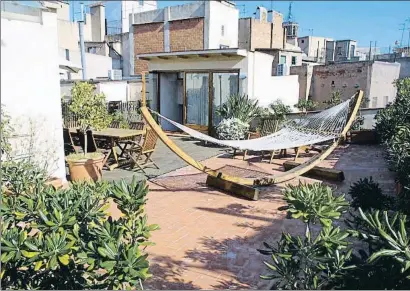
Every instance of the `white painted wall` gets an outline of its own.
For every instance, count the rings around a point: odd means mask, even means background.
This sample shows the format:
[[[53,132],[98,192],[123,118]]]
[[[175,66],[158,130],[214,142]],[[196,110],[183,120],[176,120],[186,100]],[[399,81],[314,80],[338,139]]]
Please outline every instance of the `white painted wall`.
[[[380,62],[377,61],[372,64],[371,79],[369,97],[370,101],[369,103],[370,107],[375,108],[385,107],[387,103],[392,102],[396,95],[397,89],[392,82],[399,78],[400,70],[400,63],[396,63]],[[375,105],[373,100],[378,99]]]
[[[2,13],[1,24],[1,70],[2,74],[1,101],[7,111],[11,116],[17,133],[26,137],[13,139],[13,149],[16,153],[25,154],[33,153],[35,159],[40,165],[49,164],[47,168],[50,175],[65,180],[66,174],[64,160],[64,152],[62,130],[62,117],[60,96],[57,21],[56,13],[42,11],[43,24],[16,20],[5,19]],[[31,139],[27,136],[31,134],[35,134]],[[28,50],[27,44],[33,44]],[[28,146],[31,142],[33,146]]]
[[[107,82],[97,83],[96,86],[96,93],[104,93],[107,102],[112,101],[122,101],[124,102],[128,100],[128,85],[126,81],[122,82]]]
[[[112,69],[112,58],[104,56],[89,53],[85,53],[86,59],[86,67],[87,79],[97,79],[97,77],[108,77],[108,71]],[[70,51],[70,60],[72,63],[81,65],[81,53],[78,51]],[[80,71],[77,73],[72,73],[71,76],[73,80],[82,79],[82,72]]]
[[[75,50],[79,51],[79,30],[78,23],[69,21],[67,20],[59,19],[57,20],[58,34],[58,47],[65,49]],[[91,18],[91,14],[86,14],[86,23],[84,26],[84,41],[92,41]]]
[[[292,107],[298,102],[299,96],[299,84],[297,75],[283,76],[271,76],[273,57],[274,56],[262,53],[256,52],[253,55],[252,66],[249,66],[252,71],[252,80],[253,78],[252,94],[248,95],[255,99],[258,99],[261,106],[267,106],[274,101],[281,100],[283,103]]]
[[[208,49],[219,49],[221,45],[226,45],[232,48],[238,48],[238,30],[239,10],[232,6],[222,2],[214,1],[209,2],[210,7],[209,22],[209,31],[208,29],[209,37]],[[222,36],[222,30],[221,26],[224,26],[224,35]]]

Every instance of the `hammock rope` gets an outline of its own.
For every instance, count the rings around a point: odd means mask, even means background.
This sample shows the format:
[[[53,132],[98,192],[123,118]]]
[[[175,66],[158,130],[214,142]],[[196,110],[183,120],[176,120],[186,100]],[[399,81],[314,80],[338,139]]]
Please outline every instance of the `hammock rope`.
[[[285,122],[280,130],[272,134],[259,138],[247,140],[220,140],[207,135],[188,127],[178,123],[150,109],[150,111],[162,119],[170,123],[194,138],[208,142],[240,150],[263,151],[272,151],[281,149],[292,148],[315,144],[339,138],[346,124],[350,109],[351,101],[355,98],[353,97],[348,100],[340,104],[318,113]]]

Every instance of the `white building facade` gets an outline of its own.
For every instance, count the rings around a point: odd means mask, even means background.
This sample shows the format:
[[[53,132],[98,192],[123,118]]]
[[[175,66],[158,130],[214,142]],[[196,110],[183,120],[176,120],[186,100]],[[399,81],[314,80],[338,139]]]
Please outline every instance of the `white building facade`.
[[[62,131],[62,118],[59,75],[59,55],[58,50],[57,15],[55,10],[30,7],[25,7],[18,13],[15,8],[19,5],[13,7],[14,12],[8,11],[8,5],[17,5],[10,2],[2,3],[4,9],[1,14],[1,70],[2,74],[1,101],[6,111],[10,116],[16,135],[11,141],[14,158],[31,158],[40,166],[46,168],[50,176],[66,180],[64,156],[64,147]],[[26,49],[28,43],[36,44]]]

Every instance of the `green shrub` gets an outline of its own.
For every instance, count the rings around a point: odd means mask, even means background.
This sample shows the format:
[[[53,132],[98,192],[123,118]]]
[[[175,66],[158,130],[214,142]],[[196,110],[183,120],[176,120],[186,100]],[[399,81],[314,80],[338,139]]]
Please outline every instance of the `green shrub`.
[[[261,114],[265,117],[269,117],[279,121],[282,121],[286,119],[286,115],[292,112],[291,107],[288,105],[283,104],[282,100],[277,100],[269,105],[269,107],[262,111]]]
[[[343,102],[341,99],[341,92],[338,90],[331,92],[331,98],[328,100],[322,102],[325,104],[326,104],[326,109],[330,108],[339,104]]]
[[[410,263],[408,230],[409,226],[406,216],[399,214],[390,214],[384,211],[382,218],[378,210],[365,213],[359,208],[359,215],[353,224],[348,222],[346,231],[332,225],[332,221],[337,220],[345,208],[346,202],[342,196],[334,196],[330,188],[318,184],[308,185],[301,184],[297,186],[287,186],[285,193],[285,198],[288,204],[286,208],[296,218],[306,223],[306,231],[304,236],[294,236],[285,232],[275,246],[264,242],[265,249],[258,251],[264,255],[270,256],[273,260],[264,262],[270,272],[260,278],[272,281],[271,289],[348,289],[352,290],[385,289],[410,289]],[[319,221],[325,217],[330,223],[323,223],[315,238],[309,227],[310,222]],[[355,244],[355,252],[350,248]]]
[[[345,200],[344,195],[339,196],[335,196],[330,187],[321,185],[320,183],[308,184],[304,184],[300,183],[298,186],[288,185],[284,191],[284,199],[288,204],[288,210],[293,218],[299,219],[308,224],[319,222],[325,226],[330,226],[333,219],[338,219],[342,213],[346,211],[346,207],[350,204]]]
[[[293,105],[297,108],[303,112],[311,111],[317,108],[318,104],[317,102],[310,100],[299,100],[297,104]]]
[[[258,100],[252,100],[246,95],[235,94],[230,96],[227,101],[221,107],[216,110],[216,113],[220,115],[222,119],[236,118],[247,124],[251,122],[254,118],[260,114],[260,109],[258,104]]]
[[[391,170],[395,171],[397,175],[397,179],[402,185],[404,190],[402,194],[409,194],[408,188],[410,188],[410,103],[410,78],[405,78],[396,81],[395,84],[397,88],[397,95],[393,104],[378,112],[376,116],[376,131],[381,141],[387,149],[387,157]]]
[[[360,208],[364,210],[377,209],[381,210],[386,209],[391,209],[394,205],[394,199],[391,197],[383,195],[382,191],[378,183],[374,182],[372,177],[368,178],[361,179],[353,184],[349,190],[349,194],[352,198],[351,206],[356,209]]]
[[[120,111],[121,110],[116,110],[112,116],[112,122],[118,122],[120,126],[120,128],[127,129],[129,128],[129,125],[127,119],[127,114]]]
[[[42,184],[47,180],[48,176],[45,170],[41,169],[29,161],[21,160],[19,161],[12,161],[2,162],[1,167],[1,172],[2,186],[7,188],[9,190],[18,195],[21,194],[25,194],[25,191],[29,190],[31,191],[30,187],[34,185]]]
[[[2,287],[6,289],[78,289],[140,289],[144,280],[149,277],[149,264],[144,249],[149,243],[150,232],[158,228],[158,225],[148,225],[144,209],[148,188],[144,183],[133,180],[129,185],[123,181],[112,184],[104,182],[86,184],[78,183],[65,190],[55,190],[40,183],[28,188],[20,195],[3,195],[2,199],[1,278]],[[111,198],[115,201],[122,213],[121,218],[113,219],[107,212]]]
[[[1,104],[1,112],[0,129],[1,149],[1,155],[5,154],[7,158],[10,155],[11,151],[11,146],[9,140],[12,135],[13,135],[14,131],[13,127],[11,125],[11,121],[10,117],[5,110],[3,106],[3,104]]]

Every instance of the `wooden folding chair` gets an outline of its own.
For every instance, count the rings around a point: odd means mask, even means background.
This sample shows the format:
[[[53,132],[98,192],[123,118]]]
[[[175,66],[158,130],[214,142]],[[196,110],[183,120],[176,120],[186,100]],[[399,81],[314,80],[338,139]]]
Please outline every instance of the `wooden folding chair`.
[[[67,155],[74,152],[77,154],[78,153],[81,151],[81,146],[76,146],[74,142],[70,132],[68,128],[63,128],[63,133],[64,147],[65,155]]]
[[[144,141],[142,145],[134,144],[134,146],[126,150],[127,155],[131,162],[131,169],[137,167],[145,173],[144,168],[153,164],[158,170],[159,168],[151,158],[151,156],[155,150],[156,144],[158,138],[155,132],[151,129],[147,127],[144,137]],[[141,164],[141,161],[144,157],[145,155],[145,159]]]
[[[112,128],[120,128],[120,122],[118,121],[112,121],[109,127]]]
[[[101,148],[98,147],[95,139],[93,134],[91,130],[87,130],[87,153],[90,152],[98,152],[104,155],[103,165],[106,165],[109,169],[109,165],[107,163],[108,158],[111,151],[111,149]],[[81,147],[82,147],[83,151],[85,151],[85,140],[84,133],[79,129],[77,129],[77,132]]]
[[[135,130],[143,130],[145,125],[145,123],[141,121],[142,122],[129,122],[129,128]],[[140,136],[135,136],[132,140],[132,142],[139,144],[141,140],[142,136],[143,135],[138,135]]]

